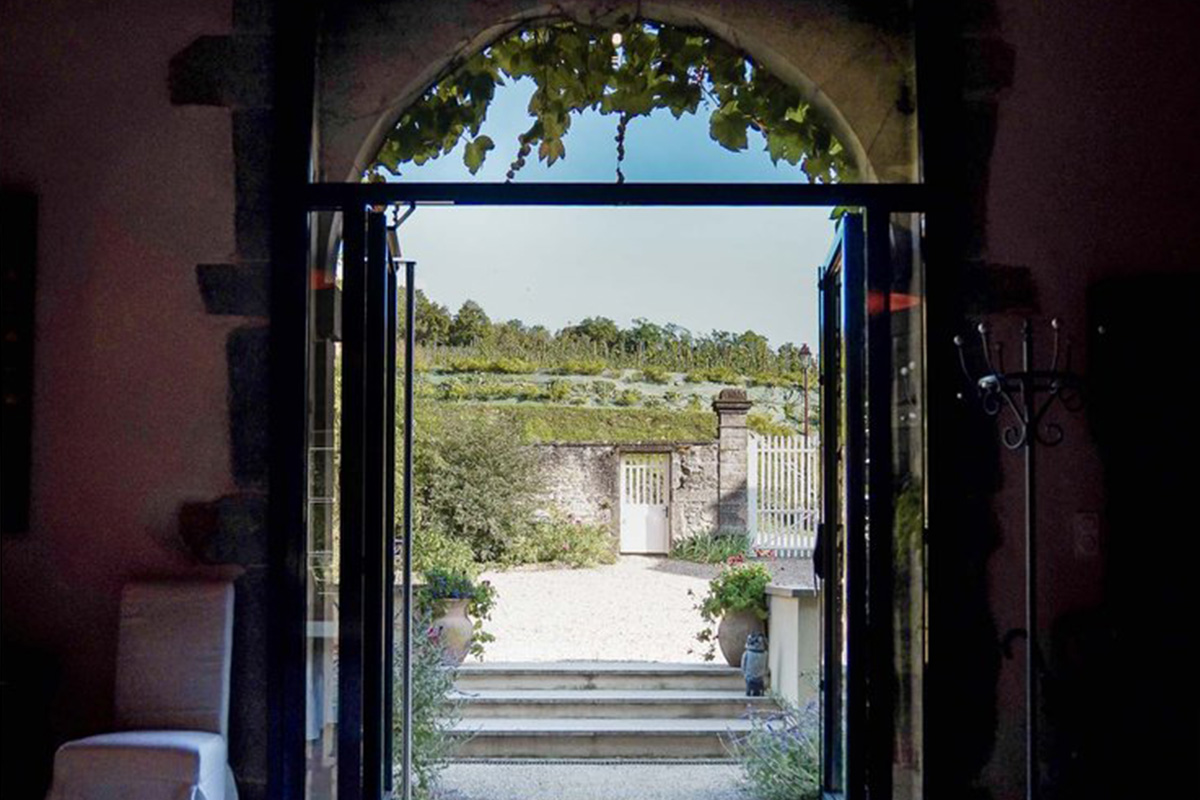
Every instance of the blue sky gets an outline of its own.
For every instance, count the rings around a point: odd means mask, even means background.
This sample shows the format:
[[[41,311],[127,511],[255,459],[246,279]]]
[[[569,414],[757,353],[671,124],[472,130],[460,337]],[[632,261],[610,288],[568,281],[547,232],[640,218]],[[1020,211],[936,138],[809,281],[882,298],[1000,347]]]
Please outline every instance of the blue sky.
[[[432,299],[456,310],[466,298],[477,300],[495,320],[516,319],[557,329],[588,316],[608,316],[624,326],[637,317],[680,324],[696,333],[752,329],[767,336],[775,347],[787,341],[816,343],[816,273],[835,232],[827,208],[544,208],[420,207],[400,231],[404,256],[418,261],[418,284]],[[727,152],[709,138],[705,107],[698,113],[676,120],[665,110],[629,123],[623,171],[627,181],[803,182],[799,167],[772,164],[753,131],[748,152]],[[516,150],[516,136],[531,124],[525,109],[534,86],[526,79],[498,89],[482,131],[497,143],[480,172],[472,178],[462,163],[461,145],[449,154],[419,167],[407,165],[400,181],[502,181]],[[615,117],[588,112],[575,118],[565,139],[566,157],[551,168],[531,157],[515,181],[615,181]]]

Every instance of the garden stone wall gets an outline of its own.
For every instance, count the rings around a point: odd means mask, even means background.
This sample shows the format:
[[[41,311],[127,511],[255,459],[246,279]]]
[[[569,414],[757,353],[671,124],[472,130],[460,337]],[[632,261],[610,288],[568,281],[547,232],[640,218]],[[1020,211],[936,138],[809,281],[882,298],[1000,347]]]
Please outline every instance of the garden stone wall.
[[[619,534],[620,476],[620,459],[622,452],[651,450],[671,453],[671,535],[673,541],[715,529],[717,525],[718,493],[718,444],[714,442],[691,442],[687,443],[668,443],[655,447],[606,444],[534,444],[545,486],[544,507],[548,510],[554,508],[583,523],[601,525],[609,529],[615,537]]]
[[[619,503],[619,447],[607,444],[544,444],[533,446],[537,453],[542,476],[546,486],[544,504],[545,510],[556,509],[585,524],[604,525],[616,534],[618,530],[617,507]]]
[[[696,534],[709,532],[717,529],[719,492],[718,479],[719,445],[715,442],[677,445],[674,451],[671,476],[672,490],[672,540],[680,540]]]

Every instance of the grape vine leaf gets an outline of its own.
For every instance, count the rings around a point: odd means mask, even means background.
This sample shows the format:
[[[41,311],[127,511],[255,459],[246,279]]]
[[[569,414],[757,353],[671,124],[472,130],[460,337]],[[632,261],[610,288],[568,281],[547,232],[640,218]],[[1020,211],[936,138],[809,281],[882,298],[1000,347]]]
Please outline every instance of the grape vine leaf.
[[[465,146],[463,156],[464,164],[472,175],[476,175],[486,159],[486,153],[496,147],[493,141],[488,135],[479,135]]]

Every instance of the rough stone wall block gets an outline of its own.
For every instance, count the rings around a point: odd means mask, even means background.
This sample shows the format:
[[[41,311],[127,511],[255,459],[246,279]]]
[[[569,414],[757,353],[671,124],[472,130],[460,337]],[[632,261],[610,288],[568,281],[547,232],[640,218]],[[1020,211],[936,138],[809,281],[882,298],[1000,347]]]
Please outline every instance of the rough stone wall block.
[[[229,401],[232,468],[235,479],[241,488],[259,488],[266,485],[268,471],[269,341],[269,329],[265,327],[244,327],[230,333],[226,348],[229,377]]]
[[[201,264],[197,266],[197,280],[207,314],[260,317],[265,318],[269,316],[269,265],[265,262],[248,262],[239,264]]]
[[[721,390],[712,405],[718,416],[718,529],[723,530],[746,530],[748,526],[747,469],[748,430],[746,426],[747,415],[753,403],[748,399],[744,389],[727,388]]]

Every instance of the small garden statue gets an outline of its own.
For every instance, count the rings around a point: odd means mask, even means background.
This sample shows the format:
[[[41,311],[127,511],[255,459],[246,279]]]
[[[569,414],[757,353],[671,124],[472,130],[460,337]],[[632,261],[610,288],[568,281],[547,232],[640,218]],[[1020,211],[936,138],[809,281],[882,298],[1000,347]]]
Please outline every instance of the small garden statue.
[[[744,654],[741,659],[741,669],[745,680],[747,696],[763,696],[765,691],[765,682],[768,671],[766,638],[764,634],[757,632],[752,632],[747,636]]]

